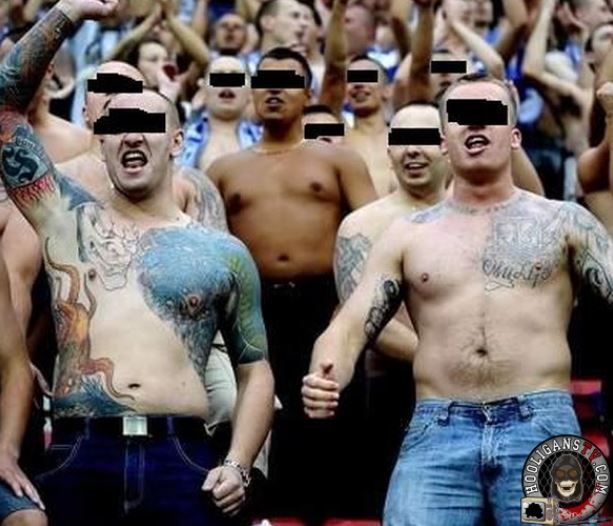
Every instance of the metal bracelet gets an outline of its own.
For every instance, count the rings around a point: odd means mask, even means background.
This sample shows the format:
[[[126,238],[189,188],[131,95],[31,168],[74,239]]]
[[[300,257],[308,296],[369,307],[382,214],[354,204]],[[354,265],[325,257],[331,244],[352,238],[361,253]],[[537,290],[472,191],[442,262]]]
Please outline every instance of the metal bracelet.
[[[243,484],[245,488],[249,486],[251,482],[251,477],[248,470],[235,461],[230,459],[226,459],[223,463],[223,467],[231,467],[237,470],[241,477]]]

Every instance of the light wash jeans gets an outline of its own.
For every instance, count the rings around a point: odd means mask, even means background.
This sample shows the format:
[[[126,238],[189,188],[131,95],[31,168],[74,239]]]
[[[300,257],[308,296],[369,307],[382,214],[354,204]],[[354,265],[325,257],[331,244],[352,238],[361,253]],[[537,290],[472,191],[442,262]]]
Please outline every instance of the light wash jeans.
[[[489,403],[479,403],[441,399],[423,399],[418,401],[390,481],[383,519],[384,526],[481,526],[485,521],[485,507],[489,507],[497,526],[520,525],[521,500],[524,496],[522,488],[522,470],[527,457],[538,444],[553,436],[566,434],[581,435],[570,394],[560,389],[530,393]]]

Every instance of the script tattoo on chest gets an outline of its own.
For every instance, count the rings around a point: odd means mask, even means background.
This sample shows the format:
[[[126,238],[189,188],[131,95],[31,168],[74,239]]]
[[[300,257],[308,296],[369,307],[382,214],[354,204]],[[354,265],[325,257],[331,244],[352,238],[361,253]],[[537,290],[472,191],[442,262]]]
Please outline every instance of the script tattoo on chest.
[[[335,253],[335,274],[339,296],[342,301],[346,301],[355,289],[363,272],[365,264],[372,246],[371,241],[365,236],[359,233],[352,236],[339,236],[337,242]]]
[[[555,213],[545,212],[536,208],[531,211],[528,206],[519,206],[501,210],[492,215],[491,230],[482,257],[482,270],[487,279],[485,288],[487,292],[502,288],[515,288],[518,284],[534,288],[548,280],[559,267],[565,263],[567,256],[564,225],[565,212],[559,210]]]

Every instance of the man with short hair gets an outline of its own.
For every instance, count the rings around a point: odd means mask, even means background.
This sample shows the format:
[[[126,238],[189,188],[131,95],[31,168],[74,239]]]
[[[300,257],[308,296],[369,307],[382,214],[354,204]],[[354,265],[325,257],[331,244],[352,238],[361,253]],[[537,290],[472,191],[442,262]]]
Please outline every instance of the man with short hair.
[[[239,15],[233,12],[229,12],[220,17],[215,23],[214,29],[213,42],[212,46],[213,50],[225,55],[238,56],[243,48],[247,40],[247,26],[243,18]]]
[[[249,101],[249,77],[247,69],[241,60],[228,56],[221,56],[214,60],[201,84],[203,107],[194,109],[186,125],[185,144],[181,162],[184,166],[198,168],[205,173],[212,162],[220,157],[254,145],[261,137],[261,128],[243,116]],[[211,85],[211,75],[224,77],[230,74],[244,75],[244,83],[241,87],[233,85],[229,82],[225,82],[226,85]]]
[[[306,131],[306,125],[330,125],[328,124],[336,125],[341,124],[331,108],[326,105],[320,104],[315,104],[305,107],[303,113],[302,121]],[[334,144],[340,144],[344,142],[344,137],[338,135],[330,136],[325,135],[316,137],[316,139]]]
[[[386,196],[396,188],[396,180],[387,151],[387,142],[388,130],[386,114],[390,97],[390,87],[386,72],[380,64],[365,55],[352,58],[347,68],[347,98],[354,117],[353,127],[347,131],[346,144],[362,156],[368,167],[375,189],[380,197]],[[352,81],[350,76],[354,73],[362,74],[362,72],[373,72],[376,76],[376,80],[367,82],[362,80]]]
[[[218,159],[209,168],[208,175],[217,185],[225,202],[230,231],[245,242],[254,258],[263,281],[262,307],[268,336],[271,364],[275,377],[277,394],[284,408],[277,413],[272,437],[270,471],[274,512],[320,519],[349,492],[343,481],[351,477],[342,467],[343,455],[349,448],[340,446],[341,431],[332,426],[311,425],[305,417],[300,398],[300,382],[307,370],[313,343],[317,335],[326,327],[337,304],[332,268],[335,235],[344,214],[373,200],[375,195],[364,161],[348,148],[303,139],[302,112],[310,98],[311,73],[306,59],[297,52],[284,48],[275,48],[263,56],[252,82],[254,106],[264,128],[261,142],[247,150]],[[326,462],[333,462],[338,462],[334,480],[321,481],[321,472]]]
[[[443,200],[448,169],[446,160],[438,143],[419,144],[417,139],[393,139],[393,134],[428,129],[433,135],[440,133],[440,119],[437,106],[429,103],[411,103],[397,111],[390,124],[391,134],[387,150],[399,186],[391,194],[353,212],[344,219],[339,228],[335,251],[335,277],[340,301],[346,302],[358,285],[372,247],[389,226],[398,218],[434,205]],[[370,454],[365,468],[369,475],[362,489],[368,497],[368,515],[378,516],[382,508],[388,483],[414,401],[414,389],[410,364],[417,346],[417,337],[405,308],[401,307],[393,320],[389,322],[372,348],[366,351],[365,361],[367,386],[369,397],[366,432]]]
[[[195,224],[175,203],[172,188],[172,161],[181,153],[182,133],[173,103],[153,90],[113,96],[107,103],[108,113],[97,121],[102,127],[102,152],[113,188],[108,201],[78,200],[79,188],[70,184],[51,162],[23,116],[55,50],[82,19],[99,19],[112,13],[117,3],[86,0],[62,0],[15,46],[0,68],[0,174],[8,193],[38,233],[52,287],[52,300],[58,338],[59,364],[53,399],[54,426],[48,469],[37,477],[51,521],[63,526],[153,523],[181,525],[221,524],[220,513],[234,517],[243,506],[251,465],[268,432],[273,410],[273,380],[266,358],[266,338],[261,316],[257,270],[244,245],[227,234]],[[237,376],[239,392],[231,444],[223,465],[216,468],[218,459],[203,431],[209,408],[205,387],[205,369],[216,330],[221,329]]]
[[[574,280],[581,280],[613,306],[613,241],[595,217],[574,203],[549,200],[514,188],[511,175],[511,151],[520,148],[521,136],[516,126],[517,110],[512,92],[506,84],[490,77],[465,76],[451,86],[441,100],[444,152],[448,155],[455,177],[453,196],[430,208],[395,221],[373,248],[361,283],[315,346],[310,374],[304,379],[303,394],[307,414],[315,418],[333,416],[340,391],[350,381],[355,361],[364,347],[374,341],[403,301],[420,337],[413,364],[417,404],[390,483],[384,514],[384,525],[483,524],[486,501],[497,524],[519,524],[524,462],[536,445],[552,436],[581,433],[569,391],[571,357],[565,334],[573,304]],[[505,109],[507,125],[480,122],[467,116],[469,105],[474,113],[495,106],[500,116]]]

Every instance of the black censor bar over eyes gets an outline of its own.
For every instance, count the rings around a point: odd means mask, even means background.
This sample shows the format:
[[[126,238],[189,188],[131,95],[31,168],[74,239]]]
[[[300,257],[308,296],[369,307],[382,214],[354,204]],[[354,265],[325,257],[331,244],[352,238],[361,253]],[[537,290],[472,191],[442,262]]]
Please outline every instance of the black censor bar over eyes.
[[[378,83],[378,70],[348,70],[347,73],[346,79],[348,83]]]
[[[508,125],[508,107],[500,101],[477,99],[449,99],[446,103],[447,118],[449,122],[454,122],[463,125]]]
[[[245,84],[245,73],[211,73],[209,76],[209,82],[210,86],[215,87],[243,87]]]
[[[109,114],[101,117],[94,123],[94,134],[99,135],[130,133],[164,133],[166,129],[165,126],[165,113],[149,113],[139,109],[129,108],[109,108]]]
[[[143,89],[143,82],[126,76],[114,73],[98,73],[95,79],[89,79],[87,83],[87,91],[94,93],[103,93],[107,94],[114,93],[142,93]]]
[[[388,145],[392,146],[401,145],[435,145],[440,146],[441,142],[440,132],[438,128],[392,128],[388,135]]]
[[[305,77],[297,74],[294,70],[258,70],[251,80],[251,87],[254,89],[304,89],[306,86]]]
[[[465,74],[467,70],[466,60],[432,60],[430,64],[431,68],[430,69],[431,73],[439,73],[437,74],[452,73]]]
[[[344,124],[342,123],[337,124],[333,123],[325,123],[321,124],[313,123],[307,123],[304,127],[304,139],[316,139],[319,137],[344,137]]]

